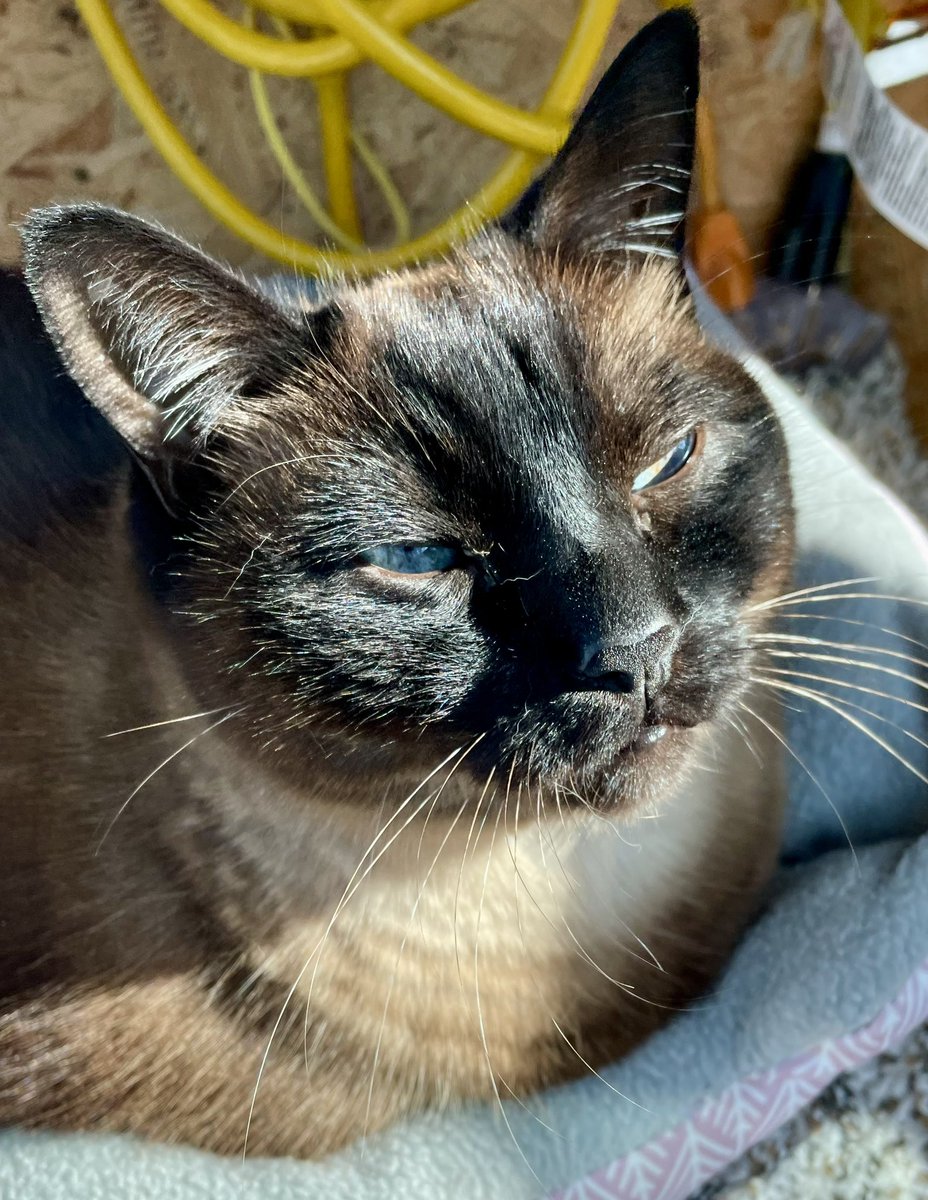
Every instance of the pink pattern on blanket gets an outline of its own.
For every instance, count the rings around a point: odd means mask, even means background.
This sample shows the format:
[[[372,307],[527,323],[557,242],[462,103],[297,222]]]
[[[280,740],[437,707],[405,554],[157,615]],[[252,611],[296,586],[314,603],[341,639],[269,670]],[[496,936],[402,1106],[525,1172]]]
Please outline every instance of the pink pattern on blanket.
[[[928,1020],[928,960],[909,979],[900,993],[863,1029],[830,1039],[771,1069],[735,1083],[718,1096],[704,1101],[690,1118],[667,1133],[552,1195],[549,1200],[686,1200],[692,1193],[745,1151],[769,1135],[822,1092],[835,1077],[896,1046],[916,1026]]]

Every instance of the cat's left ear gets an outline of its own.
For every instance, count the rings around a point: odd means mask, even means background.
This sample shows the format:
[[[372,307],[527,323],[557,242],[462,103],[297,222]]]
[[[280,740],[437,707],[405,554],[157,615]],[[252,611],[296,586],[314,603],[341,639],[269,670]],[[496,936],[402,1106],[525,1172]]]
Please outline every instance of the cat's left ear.
[[[685,9],[673,9],[648,24],[629,42],[605,74],[576,121],[561,151],[502,222],[504,229],[526,242],[549,249],[558,248],[573,256],[639,251],[674,257],[681,251],[684,219],[694,159],[696,111],[699,83],[699,39],[696,21]]]
[[[300,346],[300,329],[281,309],[230,271],[173,236],[137,218],[101,206],[85,205],[34,211],[23,227],[26,278],[48,329],[72,377],[137,453],[151,462],[192,455],[204,443],[223,408],[259,384],[262,375],[287,359]]]

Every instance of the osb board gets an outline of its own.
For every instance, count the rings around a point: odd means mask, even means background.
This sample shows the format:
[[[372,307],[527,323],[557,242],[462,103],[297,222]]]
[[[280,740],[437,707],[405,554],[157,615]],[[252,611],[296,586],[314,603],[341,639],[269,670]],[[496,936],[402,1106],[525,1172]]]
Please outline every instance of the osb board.
[[[853,291],[864,304],[888,315],[892,331],[908,367],[907,399],[910,415],[923,443],[928,447],[928,251],[912,242],[875,211],[860,191],[856,189],[849,230]],[[887,93],[902,110],[928,130],[928,75],[892,89]]]
[[[214,223],[198,202],[175,180],[122,103],[71,3],[60,0],[0,0],[0,199],[6,220],[0,233],[0,262],[18,258],[18,238],[12,226],[29,207],[55,201],[100,200],[156,217],[220,255],[245,266],[266,270],[267,261]],[[779,207],[787,178],[813,135],[819,109],[815,62],[810,58],[798,78],[766,70],[778,19],[789,9],[788,0],[704,0],[698,7],[703,18],[708,93],[716,112],[725,194],[742,219],[752,246],[759,251]],[[154,0],[112,0],[150,78],[209,165],[270,222],[311,241],[316,235],[311,221],[282,184],[280,170],[264,146],[251,105],[246,72],[218,57],[170,19]],[[376,68],[366,65],[352,74],[352,100],[356,123],[376,145],[410,204],[416,231],[430,227],[475,192],[505,152],[503,147],[460,126],[397,85]],[[534,105],[540,98],[574,17],[576,0],[477,0],[463,9],[416,31],[414,40],[475,83],[517,104]],[[318,167],[311,89],[303,81],[274,81],[273,93],[294,151],[314,177]],[[658,9],[654,0],[622,0],[606,52],[610,56]],[[364,175],[356,179],[371,240],[389,240],[390,223]]]

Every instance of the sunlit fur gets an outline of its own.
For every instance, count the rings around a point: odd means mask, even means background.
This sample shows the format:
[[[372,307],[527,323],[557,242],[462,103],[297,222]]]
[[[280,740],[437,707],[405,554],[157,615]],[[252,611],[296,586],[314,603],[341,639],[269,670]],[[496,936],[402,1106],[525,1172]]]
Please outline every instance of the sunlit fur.
[[[5,833],[0,898],[0,1123],[124,1130],[227,1152],[320,1155],[422,1108],[522,1093],[603,1067],[707,987],[755,905],[775,855],[781,800],[775,712],[764,710],[749,747],[739,723],[773,599],[787,586],[792,549],[791,500],[783,441],[769,404],[743,370],[706,344],[695,322],[677,257],[693,145],[697,46],[693,20],[679,11],[648,27],[609,71],[559,156],[508,218],[441,262],[364,284],[333,284],[302,308],[259,290],[156,227],[93,205],[35,213],[25,227],[27,277],[54,345],[94,409],[61,374],[28,316],[19,356],[30,372],[0,409],[21,451],[1,466],[0,793]],[[419,579],[370,566],[367,550],[402,542],[455,545],[463,565]],[[634,477],[695,428],[698,448],[680,476],[633,496]]]

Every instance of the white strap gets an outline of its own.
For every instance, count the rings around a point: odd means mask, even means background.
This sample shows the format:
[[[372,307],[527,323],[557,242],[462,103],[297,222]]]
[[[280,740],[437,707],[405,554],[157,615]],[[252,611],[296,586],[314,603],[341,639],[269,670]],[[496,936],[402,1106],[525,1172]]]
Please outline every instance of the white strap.
[[[823,24],[825,51],[823,55],[823,87],[848,158],[862,187],[874,208],[897,228],[918,244],[928,249],[928,131],[909,118],[875,85],[868,72],[864,56],[837,0],[827,0]]]

